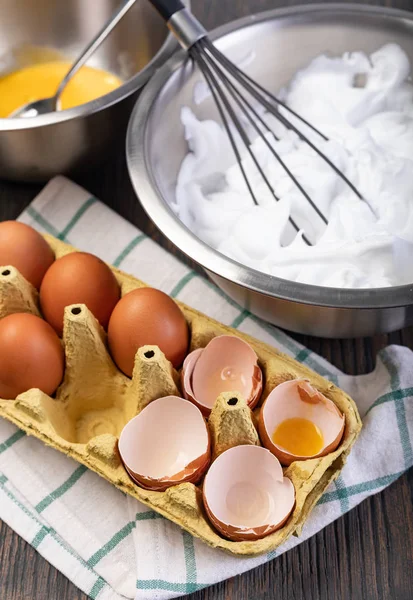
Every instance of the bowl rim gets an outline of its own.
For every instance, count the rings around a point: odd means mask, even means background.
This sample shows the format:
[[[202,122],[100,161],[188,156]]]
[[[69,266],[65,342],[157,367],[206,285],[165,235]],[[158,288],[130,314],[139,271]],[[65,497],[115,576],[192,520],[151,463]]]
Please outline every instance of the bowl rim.
[[[0,133],[12,131],[34,129],[41,127],[62,123],[84,116],[93,114],[110,107],[126,98],[143,87],[160,66],[179,48],[179,44],[171,33],[164,26],[166,35],[164,42],[149,62],[138,72],[116,89],[96,99],[70,109],[55,112],[27,119],[5,118],[0,118]],[[186,0],[186,4],[189,5],[189,0]]]
[[[400,286],[376,288],[339,288],[325,287],[290,281],[264,273],[240,263],[220,253],[195,236],[181,221],[164,200],[156,183],[145,151],[147,139],[146,133],[149,120],[157,97],[171,76],[186,64],[186,51],[178,50],[155,74],[142,92],[133,109],[129,122],[126,139],[126,157],[129,174],[134,190],[145,212],[163,234],[186,255],[208,271],[230,282],[239,285],[262,295],[291,302],[334,308],[381,309],[403,307],[413,304],[413,283]],[[413,25],[413,13],[402,10],[349,3],[322,4],[318,3],[270,10],[238,19],[212,30],[209,35],[214,41],[236,30],[269,20],[312,13],[362,13],[406,21]]]

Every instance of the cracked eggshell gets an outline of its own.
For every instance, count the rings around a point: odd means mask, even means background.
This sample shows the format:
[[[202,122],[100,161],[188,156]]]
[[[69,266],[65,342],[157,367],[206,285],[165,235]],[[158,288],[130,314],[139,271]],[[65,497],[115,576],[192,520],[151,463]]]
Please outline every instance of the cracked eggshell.
[[[205,416],[209,415],[218,396],[224,392],[240,392],[251,409],[255,407],[259,400],[262,391],[263,379],[262,372],[257,362],[257,355],[248,343],[235,336],[223,335],[212,339],[205,348],[198,349],[189,354],[184,362],[182,372],[182,386],[185,398],[195,403]]]
[[[294,461],[311,459],[324,456],[335,450],[340,443],[344,432],[345,422],[344,416],[333,402],[311,385],[308,380],[300,379],[285,382],[278,385],[268,396],[261,409],[259,419],[259,432],[262,443],[268,449],[280,460],[281,464],[288,466]],[[315,424],[321,431],[324,442],[321,451],[315,455],[309,456],[299,456],[291,453],[273,442],[272,437],[279,424],[288,419],[297,417],[307,419]]]
[[[203,494],[204,506],[211,523],[225,537],[234,541],[255,540],[265,537],[283,526],[293,511],[295,504],[295,489],[292,481],[284,476],[279,460],[265,448],[249,445],[241,445],[232,448],[222,453],[213,463],[204,479]]]
[[[147,489],[162,491],[173,485],[185,482],[197,483],[206,471],[210,462],[211,453],[209,432],[204,418],[198,408],[190,402],[176,396],[167,396],[153,401],[147,406],[122,429],[118,444],[119,452],[125,468],[132,479],[139,485]]]

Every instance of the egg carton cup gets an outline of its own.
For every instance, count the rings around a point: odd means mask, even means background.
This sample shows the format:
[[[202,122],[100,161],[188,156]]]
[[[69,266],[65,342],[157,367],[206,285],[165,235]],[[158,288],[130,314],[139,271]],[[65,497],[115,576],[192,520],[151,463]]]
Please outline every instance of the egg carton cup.
[[[238,556],[255,556],[274,550],[292,535],[299,535],[312,509],[328,485],[338,476],[361,429],[361,420],[354,402],[349,396],[326,379],[274,348],[226,326],[178,302],[189,324],[191,339],[190,351],[206,346],[211,339],[222,334],[237,336],[249,343],[256,353],[264,376],[264,383],[260,406],[274,387],[287,380],[305,378],[317,389],[336,404],[345,417],[345,431],[339,447],[325,457],[293,462],[284,472],[294,485],[296,496],[295,508],[284,526],[275,532],[257,541],[228,541],[215,530],[206,516],[202,499],[202,484],[182,483],[161,492],[143,489],[130,479],[119,456],[118,439],[123,427],[149,403],[158,398],[170,395],[182,396],[179,375],[157,346],[144,346],[136,354],[132,380],[120,372],[110,357],[105,332],[84,304],[74,305],[65,308],[63,342],[66,359],[64,379],[53,398],[36,389],[32,389],[11,400],[0,399],[0,415],[31,435],[88,467],[125,493],[135,498],[211,546]],[[257,430],[258,408],[252,413],[239,393],[222,393],[217,400],[208,421],[213,459],[227,449],[242,444],[261,445]],[[0,318],[16,312],[25,312],[39,315],[38,293],[13,266],[0,267]],[[146,285],[137,279],[111,267],[120,285],[122,295]],[[43,235],[58,257],[77,250],[49,235]]]

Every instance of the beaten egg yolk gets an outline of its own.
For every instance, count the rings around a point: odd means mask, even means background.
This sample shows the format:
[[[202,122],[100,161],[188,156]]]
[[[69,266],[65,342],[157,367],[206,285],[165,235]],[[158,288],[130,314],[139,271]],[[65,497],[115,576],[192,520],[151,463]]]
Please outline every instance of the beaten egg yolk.
[[[28,66],[0,77],[0,118],[7,118],[13,111],[30,102],[53,96],[62,80],[69,70],[71,63],[64,61],[55,61]],[[60,98],[60,109],[65,110],[86,103],[102,96],[119,87],[123,82],[116,76],[108,72],[84,65],[67,85]]]
[[[324,443],[323,435],[317,425],[308,419],[300,418],[290,418],[280,423],[275,430],[272,439],[275,444],[281,447],[291,454],[298,456],[313,456],[317,454],[322,450]]]

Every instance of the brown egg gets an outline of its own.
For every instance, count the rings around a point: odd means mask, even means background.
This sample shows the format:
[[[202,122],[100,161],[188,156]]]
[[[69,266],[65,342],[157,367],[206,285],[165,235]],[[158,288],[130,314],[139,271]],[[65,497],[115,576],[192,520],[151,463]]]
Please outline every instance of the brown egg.
[[[91,254],[79,252],[73,252],[55,261],[44,277],[40,290],[40,301],[42,313],[46,319],[61,337],[63,329],[64,308],[69,305],[81,303],[86,305],[103,327],[107,328],[110,316],[120,297],[120,288],[114,275],[108,266],[97,257]]]
[[[51,248],[40,234],[28,225],[15,221],[5,221],[0,223],[0,266],[12,266],[18,269],[21,274],[36,288],[38,289],[47,270],[55,260],[54,254]]]
[[[50,395],[54,393],[63,378],[64,368],[64,353],[60,340],[50,325],[40,318],[30,314],[15,313],[0,320],[0,397],[4,399],[14,399],[20,394],[32,388],[37,388]]]
[[[188,327],[184,316],[176,303],[167,294],[152,288],[139,288],[125,295],[119,302],[115,308],[110,319],[108,330],[108,337],[109,347],[113,358],[118,367],[127,375],[131,377],[133,371],[135,354],[142,345],[154,345],[158,346],[175,368],[179,367],[185,358],[189,341]]]

